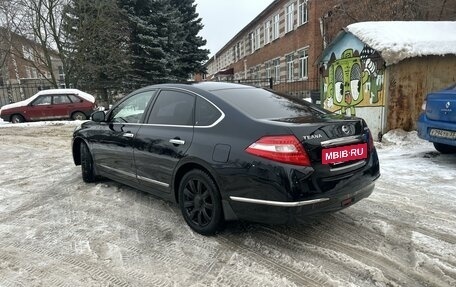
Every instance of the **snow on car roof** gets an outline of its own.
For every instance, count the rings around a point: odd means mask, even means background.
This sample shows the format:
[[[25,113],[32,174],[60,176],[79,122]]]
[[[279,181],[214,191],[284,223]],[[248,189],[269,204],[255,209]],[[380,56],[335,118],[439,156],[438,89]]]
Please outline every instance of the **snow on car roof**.
[[[46,90],[43,90],[39,92],[34,96],[36,96],[44,94],[50,95],[51,94],[63,94],[61,93],[68,94],[75,94],[80,96],[86,100],[92,102],[92,103],[95,102],[95,98],[91,95],[87,93],[81,91],[77,89],[50,89]]]
[[[374,22],[363,22],[351,24],[344,29],[349,32],[374,49],[380,52],[387,65],[395,64],[405,59],[419,56],[456,54],[456,21],[378,21]]]
[[[59,94],[74,94],[78,95],[86,100],[91,102],[93,103],[95,102],[95,98],[91,95],[87,93],[81,91],[77,89],[47,89],[49,90],[44,90],[40,91],[31,97],[22,101],[17,102],[5,105],[1,107],[0,108],[0,112],[3,108],[3,110],[11,108],[19,107],[27,105],[30,103],[39,96],[44,94],[48,95]]]

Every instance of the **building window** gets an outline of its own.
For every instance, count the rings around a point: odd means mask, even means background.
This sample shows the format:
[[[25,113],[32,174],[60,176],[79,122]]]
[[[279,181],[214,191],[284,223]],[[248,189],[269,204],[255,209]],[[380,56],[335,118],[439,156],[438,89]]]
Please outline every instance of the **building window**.
[[[275,59],[272,64],[273,74],[272,76],[275,82],[278,82],[280,79],[280,59]]]
[[[308,22],[308,0],[299,0],[299,5],[298,9],[299,17],[299,26]]]
[[[251,52],[252,54],[255,50],[255,33],[253,32],[252,31],[249,35],[250,40],[250,44]]]
[[[271,40],[271,20],[270,20],[266,22],[264,26],[264,43],[265,45],[269,43]]]
[[[272,67],[271,62],[266,62],[265,65],[266,78],[268,79],[272,77]]]
[[[255,50],[259,49],[260,47],[260,41],[261,31],[261,27],[260,27],[256,29],[255,36]]]
[[[293,81],[294,69],[294,67],[293,54],[290,54],[286,56],[286,78],[288,82]]]
[[[260,45],[260,36],[261,28],[257,28],[257,29],[249,34],[251,49],[251,53],[252,53],[259,49]]]
[[[32,60],[33,62],[33,52],[31,48],[30,47],[22,46],[23,50],[23,55],[24,59],[28,60]]]
[[[58,66],[59,77],[59,81],[62,82],[64,82],[65,78],[65,74],[63,68],[63,66]]]
[[[294,3],[289,4],[291,5],[286,6],[286,12],[285,10],[286,18],[286,22],[285,33],[287,33],[293,30],[294,18]]]
[[[307,79],[308,77],[308,53],[307,49],[304,49],[298,52],[299,62],[299,78],[302,79]]]
[[[32,67],[25,67],[26,77],[26,78],[31,79],[37,79],[38,77],[37,69]]]
[[[279,36],[279,23],[280,19],[279,14],[278,14],[273,17],[273,23],[272,36],[272,40],[274,40],[278,38]]]

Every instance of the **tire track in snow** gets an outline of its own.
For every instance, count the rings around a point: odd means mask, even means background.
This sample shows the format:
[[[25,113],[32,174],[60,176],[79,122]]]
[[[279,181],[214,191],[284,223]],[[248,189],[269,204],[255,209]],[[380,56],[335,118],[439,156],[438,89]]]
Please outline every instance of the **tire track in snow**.
[[[242,251],[243,255],[255,260],[255,262],[269,269],[278,275],[288,278],[299,286],[322,286],[327,282],[318,278],[314,275],[312,270],[309,269],[305,270],[296,270],[285,263],[278,263],[273,260],[275,259],[267,258],[261,253],[245,246],[242,241],[239,237],[225,236],[218,236],[217,240],[234,252]]]
[[[105,285],[113,285],[123,287],[127,287],[132,286],[127,282],[123,278],[113,274],[107,270],[99,267],[99,265],[94,265],[89,263],[85,260],[75,258],[66,256],[50,250],[43,248],[39,246],[33,246],[29,244],[21,244],[16,242],[9,245],[9,246],[14,248],[21,252],[25,252],[47,257],[57,261],[59,264],[63,264],[69,265],[74,267],[78,267],[86,272],[91,275],[92,278],[96,277],[103,280]],[[41,278],[46,278],[43,274]],[[59,287],[66,285],[58,285]],[[69,268],[71,270],[75,269]],[[61,269],[62,265],[60,265]]]
[[[286,236],[289,236],[299,241],[302,241],[298,238],[308,238],[306,242],[318,246],[344,254],[368,266],[377,268],[392,282],[396,282],[402,286],[427,286],[431,283],[428,276],[432,276],[437,286],[446,286],[445,282],[441,281],[440,278],[436,277],[431,274],[423,274],[411,270],[405,266],[387,257],[366,248],[360,248],[349,243],[342,242],[340,237],[335,237],[332,233],[325,230],[320,230],[304,231],[295,229],[286,230]]]

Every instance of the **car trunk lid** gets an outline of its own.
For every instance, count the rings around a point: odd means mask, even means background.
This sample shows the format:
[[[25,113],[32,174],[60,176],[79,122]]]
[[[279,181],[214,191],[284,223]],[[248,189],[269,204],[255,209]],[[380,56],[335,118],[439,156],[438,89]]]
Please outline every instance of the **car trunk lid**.
[[[309,118],[303,119],[298,118],[274,120],[276,121],[292,123],[289,128],[302,144],[310,159],[313,167],[315,171],[327,176],[347,172],[362,167],[366,162],[369,152],[369,131],[363,120],[358,118],[350,118],[332,114],[328,114],[318,119],[311,119]]]
[[[426,115],[428,119],[437,121],[450,122],[456,122],[456,91],[444,91],[436,93],[432,93],[427,96],[426,107]]]

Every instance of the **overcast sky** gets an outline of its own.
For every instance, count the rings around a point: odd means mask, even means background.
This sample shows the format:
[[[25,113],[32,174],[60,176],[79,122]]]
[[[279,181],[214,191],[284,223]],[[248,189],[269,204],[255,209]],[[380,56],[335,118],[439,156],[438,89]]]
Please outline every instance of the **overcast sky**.
[[[217,52],[233,37],[271,3],[274,1],[272,0],[195,0],[197,7],[197,11],[202,19],[205,28],[198,34],[207,40],[206,48],[210,50],[210,56],[213,56]]]

